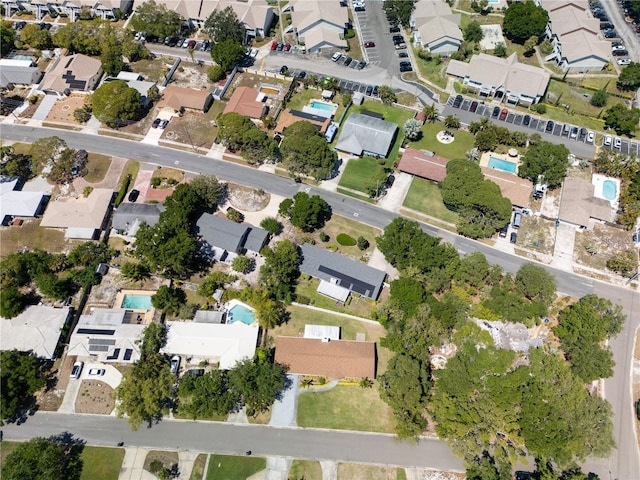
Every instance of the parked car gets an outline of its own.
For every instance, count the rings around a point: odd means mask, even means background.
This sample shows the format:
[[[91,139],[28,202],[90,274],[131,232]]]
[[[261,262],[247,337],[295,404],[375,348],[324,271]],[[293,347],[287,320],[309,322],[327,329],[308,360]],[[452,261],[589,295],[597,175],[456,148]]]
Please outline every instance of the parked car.
[[[473,113],[475,113],[477,109],[478,105],[478,103],[477,101],[473,101],[470,106],[469,111]]]
[[[95,368],[91,368],[93,369],[89,369],[88,374],[90,376],[103,376],[105,373],[105,369]]]
[[[357,70],[361,70],[366,66],[366,62],[363,60],[359,62],[356,67]]]
[[[579,139],[581,140],[585,138],[588,132],[586,128],[582,127],[579,132]]]
[[[573,139],[577,139],[579,130],[577,126],[574,126],[571,130],[570,134],[570,138]]]
[[[516,244],[517,242],[517,234],[516,232],[512,232],[510,236],[510,243],[512,244]]]
[[[507,237],[508,229],[508,225],[507,225],[503,227],[499,230],[499,237],[501,238],[505,238]]]
[[[139,196],[140,192],[140,191],[136,189],[132,189],[129,194],[128,197],[128,201],[134,203],[136,202]]]
[[[623,58],[617,60],[618,65],[625,66],[630,65],[631,61],[631,59],[627,58]]]
[[[612,55],[617,56],[626,56],[628,55],[628,51],[625,49],[615,49],[612,51]]]
[[[185,376],[189,375],[194,376],[200,376],[204,375],[205,371],[203,368],[198,368],[196,369],[192,369],[188,370],[185,372]]]
[[[406,58],[408,57],[408,53],[405,51],[401,51],[397,53],[400,58]]]
[[[291,47],[291,44],[287,43],[286,43],[283,48],[285,52],[286,51],[290,51]]]
[[[161,119],[160,118],[156,118],[153,122],[152,124],[152,128],[156,128],[160,125],[161,121]]]
[[[206,51],[210,44],[211,43],[207,40],[204,40],[201,45],[200,50],[201,51]],[[257,48],[256,50],[256,55],[257,53]]]
[[[278,42],[277,44],[276,51],[282,51],[284,47],[284,44],[282,42]]]
[[[505,120],[508,114],[508,109],[505,108],[504,107],[500,113],[499,120]]]
[[[610,135],[605,135],[603,141],[603,145],[606,146],[611,146],[613,141],[613,137]]]
[[[280,69],[279,73],[282,75],[285,75],[287,73],[288,69],[289,68],[285,65],[283,65]]]
[[[411,65],[401,65],[400,68],[400,72],[408,72],[413,71],[413,69]]]
[[[332,55],[331,59],[333,62],[337,62],[340,58],[343,55],[341,54],[343,53],[337,52]]]
[[[70,376],[71,379],[79,379],[84,365],[84,362],[80,361],[76,361],[73,366],[72,369]]]
[[[160,123],[158,127],[158,128],[163,129],[165,129],[168,124],[169,124],[169,120],[165,119],[162,119]]]
[[[180,362],[180,357],[176,355],[175,355],[171,358],[170,363],[170,372],[173,374],[177,374],[179,370]]]
[[[601,22],[600,25],[600,29],[602,30],[606,30],[613,29],[614,27],[614,25],[610,22]]]
[[[345,57],[345,59],[343,63],[344,66],[348,66],[352,63],[353,59],[350,57]]]
[[[375,42],[371,41],[368,41],[364,43],[364,47],[367,48],[371,48],[375,47]]]
[[[615,38],[620,38],[615,30],[607,30],[603,32],[603,36],[608,39]]]
[[[614,148],[619,149],[621,149],[621,138],[617,137],[614,140]]]
[[[493,110],[492,115],[493,118],[497,118],[499,116],[500,112],[500,108],[497,106],[495,106]]]
[[[389,31],[391,34],[398,33],[400,33],[401,30],[400,27],[396,26],[394,26],[390,28]]]
[[[196,45],[197,42],[194,40],[192,40],[187,43],[187,48],[192,49],[194,49]]]
[[[453,105],[454,108],[459,108],[463,100],[463,96],[461,95],[457,95],[454,100]]]
[[[548,121],[545,128],[546,132],[552,132],[554,127],[554,122],[552,121]]]
[[[304,71],[299,71],[296,75],[296,77],[300,79],[304,79],[306,76],[306,72]]]
[[[277,41],[273,41],[270,48],[272,51],[277,49],[278,43]]]
[[[371,96],[373,91],[373,86],[370,85],[366,87],[366,92],[364,93],[368,96]]]
[[[593,131],[589,131],[586,137],[586,143],[588,143],[590,144],[594,142],[595,135]]]

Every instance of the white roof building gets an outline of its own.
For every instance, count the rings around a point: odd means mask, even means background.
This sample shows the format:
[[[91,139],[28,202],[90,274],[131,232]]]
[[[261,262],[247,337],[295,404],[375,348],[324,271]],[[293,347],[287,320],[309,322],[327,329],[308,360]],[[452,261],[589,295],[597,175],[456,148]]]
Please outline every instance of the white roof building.
[[[461,19],[461,14],[454,14],[448,4],[443,0],[421,0],[415,3],[415,7],[410,20],[410,25],[414,33],[415,43],[430,51],[431,53],[445,56],[449,56],[458,50],[463,41],[463,36],[459,27]]]
[[[292,23],[285,28],[285,33],[292,33],[296,34],[299,42],[304,43],[308,51],[317,52],[325,48],[344,48],[346,44],[344,38],[345,29],[351,24],[348,15],[348,9],[340,6],[336,0],[293,0],[283,8],[283,12],[291,12]]]
[[[66,229],[65,238],[77,238],[90,239],[94,237],[96,231],[103,229],[113,194],[113,189],[96,188],[86,197],[61,199],[50,203],[42,219],[41,226],[46,227]]]
[[[20,179],[13,177],[0,177],[0,221],[3,225],[14,217],[35,217],[39,214],[48,194],[44,192],[21,191],[19,188],[21,184]]]
[[[305,324],[304,338],[326,339],[335,340],[340,340],[340,326],[320,325]]]
[[[0,350],[4,351],[16,349],[20,351],[31,351],[39,357],[53,360],[62,329],[70,315],[71,307],[58,308],[40,305],[28,306],[20,315],[11,319],[0,318],[1,331],[0,340]]]

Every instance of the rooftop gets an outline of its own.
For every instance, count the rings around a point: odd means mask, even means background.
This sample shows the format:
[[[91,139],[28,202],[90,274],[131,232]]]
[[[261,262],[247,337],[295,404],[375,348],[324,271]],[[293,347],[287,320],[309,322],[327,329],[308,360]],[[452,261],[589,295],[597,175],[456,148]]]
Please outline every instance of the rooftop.
[[[62,199],[50,202],[42,218],[41,226],[45,227],[64,228],[97,229],[101,229],[114,192],[110,189],[96,188],[87,197],[71,198]]]
[[[406,148],[398,165],[399,170],[430,180],[441,182],[446,176],[446,166],[449,160],[445,158],[437,156],[431,152],[410,148]]]
[[[484,167],[480,168],[486,180],[490,180],[498,185],[501,191],[502,195],[510,200],[512,204],[521,207],[528,207],[533,188],[533,185],[531,181],[521,178],[514,174],[495,169]]]
[[[562,189],[558,218],[559,220],[579,226],[588,226],[591,218],[599,220],[612,222],[615,218],[615,211],[612,209],[609,201],[594,197],[595,186],[589,181],[570,177],[565,179]]]
[[[331,120],[330,118],[323,117],[316,115],[296,110],[286,109],[279,115],[276,130],[277,133],[283,133],[286,128],[299,121],[308,121],[318,128],[319,133],[324,133]]]
[[[127,235],[134,236],[143,222],[150,226],[154,225],[159,221],[160,213],[166,209],[162,204],[124,203],[121,203],[114,211],[112,222],[112,228],[122,231]]]
[[[250,118],[257,119],[261,118],[266,113],[267,105],[263,100],[267,98],[257,90],[253,88],[244,86],[241,86],[236,88],[224,109],[223,113],[235,112],[239,114]]]
[[[370,152],[379,156],[383,157],[387,156],[395,138],[399,126],[394,123],[379,119],[369,115],[361,114],[351,114],[344,123],[335,148],[339,150],[358,155],[362,155],[365,152]]]
[[[27,307],[21,314],[11,319],[0,318],[2,335],[0,335],[0,350],[4,351],[16,349],[20,351],[31,351],[39,357],[52,360],[59,340],[61,331],[71,312],[71,307],[58,308],[40,305],[33,305]]]
[[[162,98],[158,103],[158,107],[169,107],[175,110],[179,110],[184,107],[185,108],[204,111],[207,107],[207,105],[211,97],[209,90],[197,90],[169,85],[162,90]]]
[[[89,82],[102,71],[102,65],[100,60],[81,54],[76,54],[65,57],[60,57],[54,68],[45,74],[44,80],[41,86],[42,90],[52,90],[58,92],[62,92],[66,89],[83,91],[87,91],[94,87]]]
[[[43,202],[43,198],[47,195],[45,192],[40,192],[22,191],[18,188],[21,183],[20,179],[13,177],[0,177],[0,223],[8,216],[21,217],[32,217],[36,216]]]

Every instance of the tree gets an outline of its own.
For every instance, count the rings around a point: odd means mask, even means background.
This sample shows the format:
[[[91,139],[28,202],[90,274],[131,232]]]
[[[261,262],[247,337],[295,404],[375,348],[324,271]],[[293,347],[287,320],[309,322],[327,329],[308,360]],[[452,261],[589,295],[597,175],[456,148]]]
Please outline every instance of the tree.
[[[254,261],[250,258],[244,255],[239,255],[233,259],[232,264],[232,269],[237,272],[245,274],[251,271],[254,265]]]
[[[52,437],[48,439],[37,437],[18,445],[16,449],[8,455],[2,468],[2,478],[6,480],[21,480],[25,479],[40,480],[79,480],[82,472],[83,462],[81,455],[84,444],[80,439],[67,438],[67,434],[62,434],[57,437]]]
[[[625,91],[635,90],[640,87],[640,63],[635,62],[631,62],[629,65],[624,67],[621,72],[618,78],[617,83],[618,88]]]
[[[283,228],[281,223],[277,219],[273,217],[266,217],[260,222],[260,227],[267,231],[270,235],[278,235],[281,233]]]
[[[3,285],[0,289],[0,317],[7,319],[15,318],[25,309],[27,297],[19,291],[17,287],[13,285]]]
[[[539,39],[540,38],[534,35],[527,39],[525,43],[524,44],[525,49],[525,53],[529,54],[529,53],[533,54],[536,46],[537,46]]]
[[[414,6],[414,0],[388,0],[383,3],[383,8],[387,17],[392,21],[398,22],[407,27],[409,26],[409,22]]]
[[[218,126],[218,136],[224,145],[232,151],[242,150],[242,156],[251,163],[258,163],[275,158],[277,147],[275,140],[271,138],[263,131],[258,128],[250,119],[235,112],[229,112],[219,116],[217,120]]]
[[[190,183],[191,186],[200,199],[205,209],[211,210],[216,207],[224,191],[223,187],[214,175],[202,175],[202,174],[195,177]]]
[[[231,390],[238,395],[241,400],[247,407],[247,413],[250,415],[264,411],[270,407],[287,384],[286,373],[286,368],[282,365],[268,360],[262,361],[256,361],[247,359],[240,362],[232,369],[228,373],[229,385]]]
[[[447,115],[444,120],[444,126],[447,128],[454,129],[458,129],[460,126],[460,120],[454,115]]]
[[[537,38],[542,35],[549,21],[548,12],[543,8],[538,6],[532,1],[524,2],[512,2],[507,9],[504,16],[503,29],[508,38],[517,43],[523,44],[528,39],[533,36]]]
[[[424,105],[423,112],[425,115],[427,120],[431,122],[435,121],[438,117],[439,113],[438,109],[435,104],[435,103]]]
[[[150,276],[150,272],[148,266],[143,263],[137,262],[125,262],[121,267],[121,273],[124,277],[136,282],[141,281]]]
[[[634,107],[634,108],[629,109],[623,104],[617,104],[607,109],[604,115],[605,125],[606,127],[614,129],[618,135],[626,135],[630,137],[634,136],[640,119],[640,109]]]
[[[318,179],[325,179],[329,177],[334,168],[338,156],[329,146],[324,136],[320,135],[316,127],[308,121],[298,121],[287,128],[285,137],[280,147],[283,163],[291,173],[308,175]]]
[[[386,372],[379,377],[380,398],[390,406],[393,411],[396,433],[401,438],[408,438],[415,437],[423,432],[427,424],[426,420],[423,414],[430,388],[429,371],[428,366],[420,360],[406,355],[396,354],[389,362]]]
[[[633,250],[628,250],[626,251],[615,254],[608,259],[606,265],[608,269],[617,273],[625,277],[630,277],[637,271],[637,253]]]
[[[391,282],[390,293],[390,304],[401,311],[408,316],[415,314],[417,307],[426,300],[427,293],[421,282],[411,277],[401,277]]]
[[[609,96],[607,92],[604,89],[602,90],[595,91],[591,98],[590,102],[592,106],[599,107],[603,107],[607,104]]]
[[[104,83],[99,87],[95,91],[92,98],[93,112],[96,117],[102,122],[113,128],[124,125],[138,118],[140,111],[140,93],[135,89],[128,86],[127,82],[120,80],[113,81]]]
[[[493,53],[495,56],[503,58],[506,57],[508,52],[506,44],[504,42],[500,42],[495,45],[495,47]]]
[[[497,135],[495,129],[491,128],[487,128],[487,129],[479,131],[475,134],[475,139],[474,146],[481,151],[493,151],[498,144],[498,140]]]
[[[31,165],[31,156],[27,154],[15,153],[15,152],[12,146],[6,146],[4,147],[0,147],[0,175],[3,175],[11,177],[18,177],[23,180],[27,180],[33,176]]]
[[[296,245],[288,240],[283,240],[276,243],[273,249],[267,246],[261,252],[265,258],[265,263],[261,268],[259,274],[259,284],[274,298],[281,301],[290,302],[299,273],[300,254]]]
[[[396,94],[390,86],[384,85],[379,86],[379,97],[384,104],[389,105],[397,102],[397,98]],[[405,2],[408,3],[410,2]]]
[[[422,136],[421,125],[415,118],[410,118],[404,123],[403,128],[404,134],[406,138],[413,141],[418,140]]]
[[[485,284],[485,281],[489,275],[490,271],[490,266],[483,253],[479,252],[474,252],[463,256],[460,260],[460,264],[456,272],[455,279],[460,282],[478,288]]]
[[[209,36],[214,43],[221,43],[225,41],[231,41],[241,46],[245,37],[245,26],[238,18],[235,12],[230,5],[221,10],[214,10],[204,23],[204,30]]]
[[[370,244],[368,240],[364,237],[360,235],[357,239],[356,243],[358,247],[359,250],[363,251],[369,248]]]
[[[471,21],[464,29],[463,38],[465,42],[480,42],[484,35],[483,31],[479,23],[475,21]]]
[[[292,205],[285,201],[282,202],[280,212],[289,217],[292,224],[305,232],[311,232],[323,227],[326,222],[331,218],[331,208],[326,201],[317,195],[310,196],[304,192],[299,192],[294,195]]]
[[[36,175],[41,173],[44,167],[48,166],[52,166],[55,161],[67,147],[66,143],[58,137],[54,136],[52,137],[47,137],[36,140],[30,147],[29,155],[31,156],[32,162],[32,172]]]
[[[181,307],[186,301],[186,296],[185,291],[179,288],[162,285],[151,298],[152,305],[156,308],[164,311],[168,315],[176,315]]]
[[[52,39],[49,31],[45,29],[41,29],[39,25],[34,23],[29,23],[20,32],[20,40],[35,49],[42,50],[51,47],[52,43]]]
[[[235,65],[245,56],[246,52],[245,47],[231,39],[227,39],[213,45],[211,49],[211,57],[225,72],[230,70]]]
[[[0,53],[3,57],[7,54],[12,50],[14,46],[15,32],[11,26],[5,21],[0,21]]]
[[[209,418],[215,415],[223,416],[228,414],[237,404],[239,400],[236,394],[229,390],[228,379],[228,373],[224,370],[212,370],[201,376],[186,375],[182,377],[178,392],[181,397],[188,397],[189,401],[180,403],[179,410],[185,415],[192,419],[203,418]]]
[[[121,40],[114,35],[110,35],[105,38],[101,48],[101,60],[102,66],[106,74],[114,76],[124,69],[125,64],[122,57],[122,47]]]
[[[208,297],[213,296],[216,291],[222,288],[226,285],[236,280],[235,276],[227,274],[222,271],[217,270],[210,273],[201,284],[198,290],[198,294],[204,296]]]
[[[34,393],[44,387],[46,382],[43,370],[44,366],[43,360],[28,352],[21,352],[16,350],[0,352],[0,382],[3,386],[0,390],[0,414],[2,419],[13,419],[24,410],[33,407],[35,403]]]
[[[569,150],[563,144],[554,144],[544,141],[531,147],[523,157],[518,172],[519,177],[527,178],[537,184],[539,175],[543,175],[545,183],[551,188],[555,188],[561,185],[565,177],[568,166],[568,160]]]
[[[105,244],[93,242],[88,241],[76,246],[69,252],[68,257],[69,262],[74,266],[96,266],[100,263],[107,263],[114,256],[114,251]]]
[[[516,284],[521,290],[525,297],[531,301],[539,303],[543,305],[547,308],[552,304],[556,296],[556,284],[555,277],[544,268],[532,263],[525,263],[518,271],[516,275]]]
[[[226,73],[224,69],[219,65],[212,65],[207,71],[207,77],[213,82],[218,82],[226,77]]]
[[[155,0],[149,0],[136,7],[135,13],[130,21],[131,27],[137,31],[146,31],[148,35],[160,38],[170,37],[178,31],[184,22],[184,18],[175,11],[167,9],[166,5],[162,4],[156,4]]]

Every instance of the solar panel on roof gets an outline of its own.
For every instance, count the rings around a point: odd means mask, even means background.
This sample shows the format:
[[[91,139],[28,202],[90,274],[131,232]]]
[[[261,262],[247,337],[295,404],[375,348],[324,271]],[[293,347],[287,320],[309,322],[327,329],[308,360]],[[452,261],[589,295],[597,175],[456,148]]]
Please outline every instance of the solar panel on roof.
[[[77,331],[78,334],[99,335],[114,335],[115,331],[116,330],[110,329],[103,329],[83,328],[79,328]]]
[[[74,57],[70,57],[66,64],[64,68],[68,68],[70,66],[74,59]]]
[[[327,274],[340,280],[340,285],[362,295],[369,296],[376,288],[372,285],[347,275],[324,266],[323,264],[318,267],[319,271]]]
[[[114,360],[118,359],[120,352],[120,348],[115,348],[117,349],[114,349],[113,353],[107,357],[106,356],[106,360]]]
[[[132,349],[126,349],[124,355],[123,360],[127,361],[130,360],[132,355],[133,351]]]
[[[91,338],[89,340],[89,344],[92,345],[115,345],[116,341],[111,339]]]
[[[109,346],[105,345],[94,345],[90,344],[89,347],[89,351],[106,352],[109,350]]]

